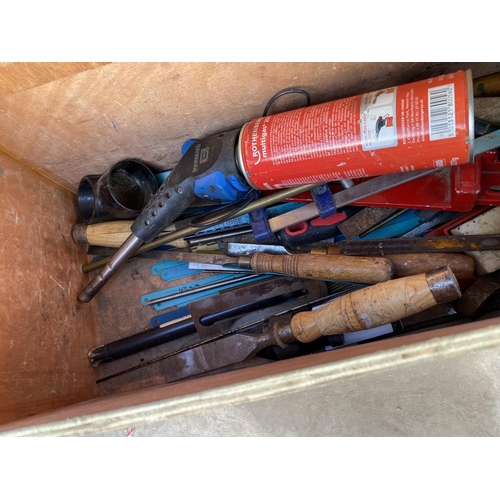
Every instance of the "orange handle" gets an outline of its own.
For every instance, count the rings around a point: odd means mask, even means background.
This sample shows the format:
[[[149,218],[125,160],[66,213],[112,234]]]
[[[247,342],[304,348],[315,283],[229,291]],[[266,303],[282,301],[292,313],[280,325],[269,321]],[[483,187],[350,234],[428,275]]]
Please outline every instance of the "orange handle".
[[[315,311],[302,312],[293,316],[291,323],[291,332],[295,339],[301,342],[311,342],[322,336],[365,330],[400,320],[434,306],[439,303],[449,302],[461,296],[460,288],[454,275],[448,266],[428,273],[396,279],[352,292],[343,296]]]

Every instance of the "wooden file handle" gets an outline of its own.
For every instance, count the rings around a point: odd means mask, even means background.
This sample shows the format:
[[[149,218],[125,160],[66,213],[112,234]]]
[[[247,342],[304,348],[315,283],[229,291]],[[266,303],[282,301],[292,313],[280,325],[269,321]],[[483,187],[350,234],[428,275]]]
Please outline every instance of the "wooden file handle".
[[[365,330],[400,320],[441,303],[449,302],[459,298],[461,294],[460,288],[454,275],[448,266],[428,273],[396,279],[352,292],[339,298],[315,311],[302,312],[293,316],[291,323],[291,333],[295,339],[301,342],[311,342],[322,336]]]
[[[255,253],[249,259],[246,265],[258,273],[279,273],[304,278],[376,284],[392,279],[392,264],[388,259],[380,257],[355,257],[347,256],[302,254],[292,255],[276,255],[261,253]],[[246,258],[240,258],[239,266],[245,265]]]

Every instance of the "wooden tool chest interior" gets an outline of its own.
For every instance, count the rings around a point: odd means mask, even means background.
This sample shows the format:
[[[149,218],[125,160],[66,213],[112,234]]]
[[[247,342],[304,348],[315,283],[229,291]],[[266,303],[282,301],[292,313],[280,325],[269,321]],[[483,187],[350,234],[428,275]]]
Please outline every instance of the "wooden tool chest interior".
[[[0,298],[0,431],[24,426],[23,419],[56,411],[51,420],[129,407],[275,374],[293,372],[299,368],[333,362],[340,351],[269,363],[257,358],[243,370],[171,384],[166,390],[166,360],[98,385],[95,380],[162,354],[161,346],[98,368],[91,367],[86,354],[93,347],[151,328],[150,319],[156,313],[140,304],[141,295],[167,286],[151,273],[152,260],[137,259],[128,263],[89,304],[80,303],[77,297],[92,277],[81,272],[81,266],[90,260],[85,248],[74,243],[71,230],[79,220],[76,202],[77,187],[82,176],[103,173],[120,159],[139,159],[156,173],[172,169],[181,158],[181,147],[186,140],[235,129],[261,114],[268,100],[282,89],[297,88],[307,90],[316,104],[470,68],[474,79],[500,71],[500,63],[354,63],[0,63]],[[391,347],[375,342],[358,350],[352,346],[345,357]],[[300,95],[292,95],[275,105],[287,109],[303,105]],[[56,413],[77,404],[71,414]],[[467,326],[460,325],[455,331],[467,331]]]

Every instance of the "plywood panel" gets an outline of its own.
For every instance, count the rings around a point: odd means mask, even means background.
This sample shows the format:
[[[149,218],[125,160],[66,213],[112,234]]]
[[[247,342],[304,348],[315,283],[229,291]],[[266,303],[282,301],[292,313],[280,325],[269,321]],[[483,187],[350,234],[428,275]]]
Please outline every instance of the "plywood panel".
[[[181,155],[181,147],[185,140],[237,128],[256,116],[260,116],[268,99],[284,88],[300,87],[310,92],[314,104],[421,79],[437,74],[471,68],[475,77],[500,71],[500,63],[422,63],[112,63],[91,71],[87,71],[0,99],[0,148],[25,162],[38,168],[75,191],[83,175],[103,172],[120,159],[137,158],[159,171],[174,167]],[[304,102],[296,97],[297,101],[289,107],[303,106]]]
[[[0,63],[0,97],[28,89],[65,77],[102,66],[109,63],[97,62],[20,62]]]
[[[71,239],[71,229],[76,220],[76,196],[30,169],[0,152],[0,423],[8,422],[88,399],[97,394],[94,375],[85,355],[89,345],[97,342],[93,324],[92,307],[82,308],[77,301],[77,295],[88,281],[88,277],[82,274],[79,267],[86,257]]]
[[[444,357],[452,357],[469,352],[500,346],[500,330],[497,318],[478,322],[385,340],[268,364],[261,366],[175,383],[157,386],[132,392],[101,397],[88,402],[0,427],[0,433],[13,431],[13,435],[35,436],[40,435],[91,435],[149,422],[198,413],[211,409],[270,398],[299,391],[304,391],[311,387],[319,387],[362,376],[373,376],[379,372],[410,364],[422,364],[426,361]]]

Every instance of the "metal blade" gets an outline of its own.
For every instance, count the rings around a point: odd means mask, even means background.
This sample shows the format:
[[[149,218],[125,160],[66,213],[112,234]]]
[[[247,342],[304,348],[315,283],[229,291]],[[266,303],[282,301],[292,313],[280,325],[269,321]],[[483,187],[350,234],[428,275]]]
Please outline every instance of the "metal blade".
[[[167,371],[165,377],[168,383],[221,368],[246,360],[265,348],[276,343],[274,337],[269,334],[259,334],[257,335],[236,333],[232,335],[181,353],[171,357],[165,364]]]
[[[498,130],[482,136],[474,140],[474,155],[476,156],[480,154],[500,147],[500,130]]]
[[[422,170],[382,175],[360,183],[352,187],[338,192],[333,195],[334,204],[337,209],[351,204],[365,198],[424,176],[432,172],[437,172],[441,169],[434,168],[429,170]],[[275,232],[290,226],[293,219],[293,223],[304,221],[317,217],[319,213],[314,203],[298,208],[287,213],[273,218],[269,220],[269,225],[272,231]]]
[[[139,369],[149,365],[176,355],[180,353],[217,340],[221,338],[262,324],[265,319],[261,317],[256,317],[251,314],[242,317],[233,322],[230,328],[214,333],[210,333],[203,330],[204,326],[200,324],[199,320],[195,320],[198,329],[200,327],[200,333],[191,334],[169,342],[164,346],[166,350],[161,356],[97,380],[96,383],[101,383],[119,376]],[[358,284],[336,283],[327,283],[328,295],[313,299],[306,302],[297,301],[298,306],[293,303],[280,312],[274,312],[275,316],[280,316],[284,314],[292,313],[307,309],[328,301],[364,286]],[[190,304],[190,310],[192,314],[195,313]],[[211,297],[210,300],[216,300],[218,297]],[[203,313],[206,313],[206,309],[203,309]],[[219,327],[223,324],[219,322]],[[208,310],[215,310],[211,308]]]
[[[237,266],[239,259],[236,257],[227,256],[222,254],[215,254],[183,251],[166,250],[163,255],[164,260],[172,261],[187,262],[202,263],[220,265],[230,264],[231,265]]]
[[[288,255],[293,254],[286,247],[278,245],[253,244],[239,243],[233,243],[229,242],[227,245],[226,252],[228,256],[238,257],[239,256],[247,256],[252,255],[255,253],[265,253],[277,255]]]

